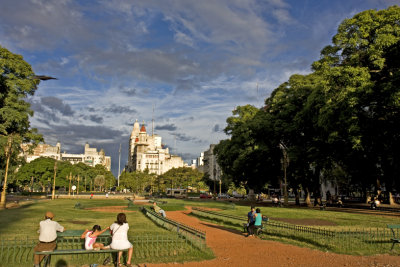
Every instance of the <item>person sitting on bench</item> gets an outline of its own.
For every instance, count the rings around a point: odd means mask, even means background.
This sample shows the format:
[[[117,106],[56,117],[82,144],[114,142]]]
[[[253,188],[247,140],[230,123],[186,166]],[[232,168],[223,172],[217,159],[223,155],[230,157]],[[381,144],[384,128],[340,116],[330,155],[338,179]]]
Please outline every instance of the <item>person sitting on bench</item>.
[[[153,202],[153,208],[155,212],[160,214],[164,217],[166,217],[166,215],[165,211],[158,206],[156,202]]]
[[[34,252],[45,251],[53,251],[56,247],[57,231],[62,232],[66,229],[54,220],[53,222],[54,214],[48,210],[45,215],[45,220],[40,221],[39,238],[39,242],[34,248]],[[45,255],[40,255],[34,254],[34,267],[39,267],[40,263],[43,259]]]
[[[252,225],[251,230],[252,233],[256,232],[257,234],[257,229],[262,227],[262,216],[261,212],[259,208],[258,209],[257,207],[256,212],[254,216],[254,225]]]
[[[252,206],[251,207],[250,213],[249,211],[247,215],[248,219],[247,227],[248,235],[246,236],[253,236],[254,233],[253,232],[254,227],[253,227],[255,222],[254,218],[255,212],[255,208],[256,207]]]
[[[85,231],[81,236],[82,239],[85,239],[85,249],[88,250],[93,250],[108,249],[111,247],[109,246],[104,246],[104,244],[96,242],[97,237],[109,229],[111,228],[109,227],[105,228],[107,229],[101,230],[101,227],[98,225],[94,225],[92,229],[92,230],[89,231],[87,228]]]

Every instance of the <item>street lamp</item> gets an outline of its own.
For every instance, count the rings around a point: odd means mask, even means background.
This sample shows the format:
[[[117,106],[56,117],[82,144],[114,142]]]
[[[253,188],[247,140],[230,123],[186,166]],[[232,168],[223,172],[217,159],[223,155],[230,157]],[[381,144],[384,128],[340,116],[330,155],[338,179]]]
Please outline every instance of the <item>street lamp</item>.
[[[289,157],[287,153],[287,148],[283,142],[280,142],[279,146],[282,151],[283,155],[282,164],[283,164],[284,178],[284,203],[286,207],[288,204],[288,200],[287,181],[287,173],[286,171],[289,164]]]

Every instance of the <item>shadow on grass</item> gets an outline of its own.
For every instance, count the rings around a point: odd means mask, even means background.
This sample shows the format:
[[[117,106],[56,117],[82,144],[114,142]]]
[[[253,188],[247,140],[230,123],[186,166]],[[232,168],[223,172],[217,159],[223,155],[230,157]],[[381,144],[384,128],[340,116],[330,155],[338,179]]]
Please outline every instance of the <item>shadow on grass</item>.
[[[15,208],[7,209],[0,210],[0,234],[2,230],[3,229],[7,229],[14,224],[19,221],[32,217],[32,213],[31,215],[30,212],[24,212],[24,211],[32,206],[33,206],[37,203],[28,203]]]

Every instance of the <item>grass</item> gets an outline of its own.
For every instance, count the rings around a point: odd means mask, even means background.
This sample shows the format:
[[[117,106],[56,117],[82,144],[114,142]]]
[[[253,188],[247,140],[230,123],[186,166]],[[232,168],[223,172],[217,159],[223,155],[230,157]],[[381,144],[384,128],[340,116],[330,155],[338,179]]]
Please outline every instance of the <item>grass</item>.
[[[73,207],[79,202],[83,208],[90,208],[108,206],[125,206],[125,209],[133,212],[125,212],[130,228],[128,234],[129,238],[136,244],[134,251],[134,263],[153,262],[157,263],[166,262],[201,261],[202,260],[213,258],[213,253],[207,248],[204,252],[190,246],[186,241],[174,241],[175,243],[166,247],[156,245],[158,239],[174,239],[178,238],[176,233],[159,227],[140,212],[138,204],[128,209],[128,201],[115,199],[94,200],[86,199],[73,200],[67,199],[58,199],[54,201],[48,200],[26,203],[17,208],[12,209],[0,210],[0,241],[12,239],[21,240],[29,239],[36,244],[38,236],[37,231],[39,227],[39,222],[44,219],[44,215],[46,211],[52,211],[55,215],[54,220],[58,222],[68,230],[83,230],[92,228],[94,224],[100,224],[103,228],[112,224],[116,219],[117,213],[102,212],[84,209],[77,209]],[[87,263],[84,257],[67,256],[64,258],[57,257],[61,260],[69,261],[69,266],[76,264]],[[172,201],[170,208],[177,209],[183,209],[185,204]],[[32,251],[28,252],[23,252],[29,262],[27,265],[31,265]],[[144,238],[142,246],[139,242],[134,242],[138,238]],[[4,259],[0,259],[0,267],[4,263]],[[12,260],[12,256],[8,255],[8,260]],[[17,266],[25,266],[23,262]]]
[[[95,224],[99,224],[103,227],[111,225],[115,220],[116,214],[73,208],[78,200],[59,199],[55,201],[47,200],[29,203],[19,208],[0,211],[0,238],[11,237],[24,237],[37,238],[37,231],[39,223],[43,218],[45,212],[49,210],[55,213],[55,219],[67,229],[84,230],[91,227]],[[260,207],[263,214],[275,221],[280,218],[300,220],[305,219],[316,219],[329,221],[335,224],[334,226],[321,226],[325,229],[344,232],[359,229],[369,230],[378,229],[386,229],[386,224],[399,224],[398,218],[378,215],[353,214],[349,213],[299,208]],[[384,241],[380,249],[369,249],[376,241],[359,240],[350,234],[339,236],[335,242],[331,244],[323,238],[305,233],[299,234],[295,232],[267,226],[268,231],[264,238],[281,242],[328,251],[351,254],[369,255],[379,253],[388,253],[391,245]],[[219,209],[221,213],[234,215],[243,217],[244,223],[249,207],[248,203],[237,202],[233,205],[227,201],[221,201],[192,199],[188,200],[174,199],[161,199],[168,202],[159,206],[167,211],[178,210],[183,210],[185,206],[204,207]],[[151,234],[171,234],[170,232],[154,224],[138,210],[138,204],[128,210],[135,211],[126,213],[130,227],[129,236],[137,236]],[[124,200],[110,199],[98,200],[80,199],[79,203],[86,208],[105,206],[128,206],[128,201]],[[242,230],[241,221],[230,221],[204,216],[199,219],[210,221],[233,229]],[[209,254],[198,255],[194,253],[190,260],[199,260],[210,258]],[[177,257],[157,259],[154,260],[163,260],[184,261],[184,258]],[[145,256],[144,260],[153,261],[154,256],[147,259]],[[394,249],[393,253],[398,256],[398,250]],[[342,248],[344,242],[347,247],[346,241],[349,247]],[[391,237],[383,236],[385,240]],[[319,226],[310,226],[317,229]]]
[[[84,230],[88,228],[92,228],[94,224],[98,224],[104,227],[111,225],[116,219],[117,213],[101,212],[74,208],[77,202],[81,203],[85,208],[89,208],[105,206],[127,206],[127,201],[119,200],[87,200],[83,199],[79,200],[62,199],[54,201],[42,201],[35,203],[25,205],[20,208],[4,210],[0,211],[0,237],[11,236],[36,237],[39,223],[44,217],[46,211],[52,211],[55,215],[54,220],[58,222],[67,229],[72,230]],[[141,214],[136,208],[128,210],[136,212],[126,212],[127,220],[130,226],[129,234],[152,233],[164,232],[164,230],[149,222],[147,218]]]
[[[299,246],[338,253],[357,255],[365,255],[386,254],[399,255],[398,247],[390,252],[391,244],[390,239],[392,236],[386,224],[399,224],[398,218],[394,217],[375,215],[355,214],[330,211],[324,211],[300,208],[301,209],[291,208],[261,207],[262,214],[270,218],[273,218],[266,228],[266,232],[262,238],[281,242]],[[219,224],[231,229],[242,230],[242,226],[250,207],[238,204],[234,209],[219,211],[219,213],[241,216],[243,221],[233,219],[229,219],[199,212],[194,212],[196,216],[203,220]],[[291,219],[300,224],[306,219],[313,219],[324,220],[336,224],[332,226],[307,226],[313,229],[327,230],[335,232],[334,236],[327,236],[304,229],[295,228],[293,224],[283,223],[276,220],[281,218],[284,219]]]

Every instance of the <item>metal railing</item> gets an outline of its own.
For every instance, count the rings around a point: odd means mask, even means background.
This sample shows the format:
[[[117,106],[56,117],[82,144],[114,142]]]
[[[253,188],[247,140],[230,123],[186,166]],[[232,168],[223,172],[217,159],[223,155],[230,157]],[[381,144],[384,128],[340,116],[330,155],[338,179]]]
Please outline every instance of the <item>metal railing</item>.
[[[145,207],[140,208],[144,214],[153,221],[160,226],[164,228],[177,233],[178,235],[184,237],[189,243],[203,251],[206,247],[206,233],[203,231],[186,225],[164,217],[157,213]]]
[[[388,253],[391,249],[393,243],[391,240],[395,234],[398,238],[400,234],[400,229],[396,229],[394,235],[389,228],[350,228],[337,230],[320,227],[302,226],[270,220],[265,226],[262,237],[270,239],[279,240],[289,239],[297,243],[305,243],[319,249],[326,251],[331,251],[339,253],[362,254],[367,255],[384,253]],[[247,218],[238,216],[197,208],[192,208],[192,214],[214,220],[219,220],[230,225],[232,225],[236,228],[241,229]],[[400,253],[397,249],[391,253]]]
[[[178,234],[169,233],[167,234],[150,234],[129,236],[128,238],[133,245],[134,249],[133,262],[151,262],[155,259],[167,262],[176,259],[176,257],[180,257],[184,259],[193,259],[198,252],[200,250],[185,238]],[[0,238],[0,266],[31,266],[33,263],[34,248],[39,240],[32,238]],[[72,265],[77,264],[102,263],[105,258],[109,256],[108,252],[103,254],[65,255],[52,255],[52,263],[56,265],[60,261],[65,261]],[[63,250],[84,249],[84,240],[79,237],[69,237],[67,238],[59,238],[57,241],[57,250]],[[109,244],[111,240],[107,237],[98,237],[96,241],[101,242],[105,244]]]

